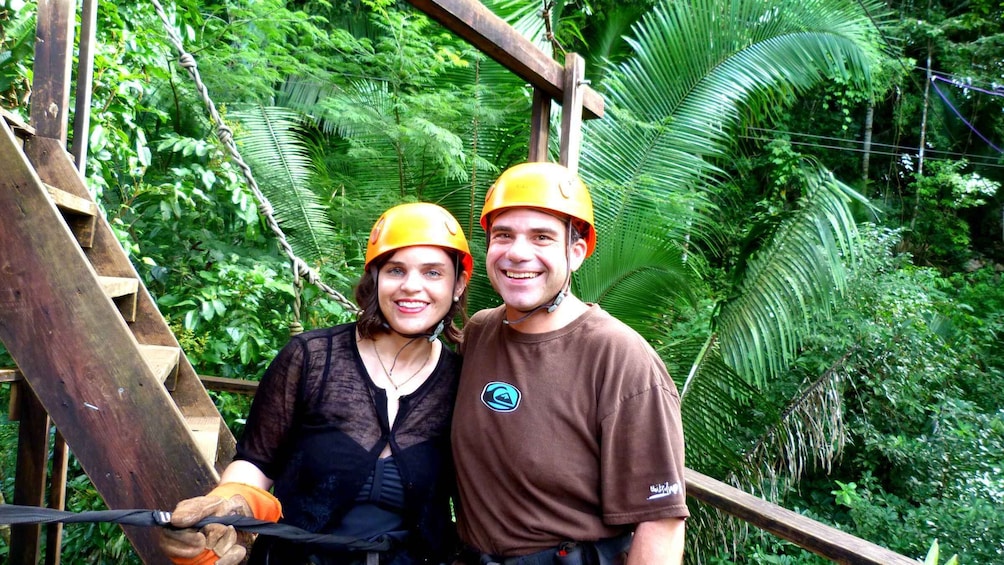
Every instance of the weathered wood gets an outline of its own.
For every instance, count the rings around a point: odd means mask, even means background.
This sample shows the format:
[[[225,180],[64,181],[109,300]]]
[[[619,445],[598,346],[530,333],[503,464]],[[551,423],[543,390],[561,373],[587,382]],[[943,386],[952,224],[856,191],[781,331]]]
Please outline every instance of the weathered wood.
[[[62,146],[66,145],[69,111],[70,80],[72,63],[73,38],[76,2],[72,0],[51,0],[38,3],[34,65],[30,111],[30,121],[37,134],[57,139]]]
[[[23,380],[23,376],[20,371],[16,368],[0,368],[0,383],[11,383]]]
[[[531,112],[531,127],[528,162],[540,162],[548,160],[548,149],[550,129],[550,115],[552,99],[539,88],[534,88]]]
[[[259,383],[255,381],[222,377],[208,376],[199,377],[207,389],[241,394],[254,395],[258,388]]]
[[[76,244],[31,166],[25,161],[7,127],[0,128],[0,163],[4,164],[5,174],[0,176],[0,241],[4,241],[4,252],[0,257],[0,339],[11,353],[32,388],[110,508],[171,508],[179,500],[205,493],[219,480],[215,470],[203,460],[170,395],[155,379],[136,348],[136,339],[100,287],[95,273],[81,249]],[[156,545],[156,532],[146,528],[125,527],[126,531],[138,553],[149,563],[165,562]],[[64,151],[58,156],[77,176]],[[54,178],[45,178],[47,183],[66,188]],[[38,138],[26,142],[26,153]]]
[[[65,510],[67,469],[69,453],[68,447],[62,434],[56,429],[54,436],[52,461],[49,484],[49,508],[60,510]],[[46,525],[46,565],[59,565],[61,561],[61,546],[63,531],[63,524],[58,522]]]
[[[564,78],[564,95],[561,128],[559,162],[573,172],[577,172],[580,150],[582,143],[582,97],[586,88],[584,82],[585,60],[574,52],[566,55]]]
[[[766,501],[690,469],[686,469],[686,489],[689,496],[745,521],[758,528],[776,535],[816,554],[839,563],[859,565],[917,565],[917,561],[837,529],[815,521],[792,511]]]
[[[0,119],[3,119],[12,129],[14,133],[20,140],[35,134],[35,129],[19,118],[19,117],[3,108],[0,108]]]
[[[92,216],[97,216],[98,210],[96,203],[89,198],[84,198],[74,195],[56,187],[46,184],[45,186],[54,203],[60,209],[66,212],[81,215]]]
[[[451,31],[535,87],[542,90],[555,100],[564,100],[564,71],[560,65],[482,4],[472,0],[409,0],[409,2]],[[587,86],[583,91],[583,112],[587,119],[603,117],[604,105],[602,97]]]
[[[89,122],[90,118],[94,54],[96,42],[97,0],[83,0],[81,19],[81,30],[79,40],[76,88],[74,110],[73,140],[71,150],[78,171],[85,171],[89,137]]]
[[[81,197],[88,196],[87,188],[80,174],[66,156],[65,152],[56,140],[36,136],[26,142],[25,151],[44,182]],[[99,215],[96,223],[92,247],[83,250],[96,271],[103,276],[114,276],[140,279],[138,274],[119,244],[107,221]],[[195,371],[186,357],[182,356],[178,365],[177,375],[170,392],[178,408],[185,417],[215,416],[219,411],[208,396]],[[181,347],[145,286],[140,285],[136,298],[135,320],[129,326],[138,342],[144,344]],[[217,471],[222,471],[232,458],[235,451],[236,441],[229,429],[224,429],[219,448],[220,456],[216,464]],[[162,436],[160,440],[165,442],[172,441],[170,437]],[[183,474],[184,470],[178,469],[177,474]]]
[[[18,446],[13,504],[44,507],[48,456],[50,421],[44,407],[27,383],[23,381],[13,386],[18,387],[18,409],[19,425]],[[41,525],[37,524],[11,525],[10,565],[35,565],[39,560],[40,555]]]

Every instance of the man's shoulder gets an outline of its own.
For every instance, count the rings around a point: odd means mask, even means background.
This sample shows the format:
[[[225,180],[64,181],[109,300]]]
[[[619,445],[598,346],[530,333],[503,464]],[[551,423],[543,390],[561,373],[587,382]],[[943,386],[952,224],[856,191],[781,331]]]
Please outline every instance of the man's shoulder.
[[[500,322],[501,318],[504,314],[504,304],[496,307],[488,308],[480,310],[473,315],[468,322],[468,326],[483,326],[496,321]]]

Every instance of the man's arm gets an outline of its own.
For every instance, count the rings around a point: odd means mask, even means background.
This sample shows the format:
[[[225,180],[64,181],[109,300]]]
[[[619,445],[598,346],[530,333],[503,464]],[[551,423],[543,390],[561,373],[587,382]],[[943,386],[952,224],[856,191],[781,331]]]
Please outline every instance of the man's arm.
[[[626,565],[678,565],[682,563],[685,537],[685,520],[681,518],[668,518],[658,520],[639,523],[636,528]]]

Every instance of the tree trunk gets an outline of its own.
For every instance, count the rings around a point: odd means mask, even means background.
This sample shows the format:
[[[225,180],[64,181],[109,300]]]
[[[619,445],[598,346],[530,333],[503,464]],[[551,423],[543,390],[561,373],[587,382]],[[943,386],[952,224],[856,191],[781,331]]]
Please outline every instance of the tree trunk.
[[[919,146],[918,166],[916,178],[923,177],[923,171],[925,151],[927,118],[930,86],[932,78],[931,67],[931,54],[933,47],[929,39],[926,67],[926,79],[924,92],[922,118]],[[916,220],[919,212],[920,198],[920,193],[918,189],[915,195],[915,200],[913,214],[910,223],[911,230],[914,229]]]
[[[866,112],[864,130],[864,137],[862,167],[862,193],[866,196],[868,196],[869,169],[874,119],[874,100],[870,98]]]

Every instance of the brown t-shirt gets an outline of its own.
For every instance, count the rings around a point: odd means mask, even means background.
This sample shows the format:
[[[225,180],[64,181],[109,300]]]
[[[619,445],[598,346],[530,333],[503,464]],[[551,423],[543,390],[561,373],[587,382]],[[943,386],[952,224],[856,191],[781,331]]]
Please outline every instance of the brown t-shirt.
[[[453,448],[460,492],[458,524],[463,542],[483,552],[509,557],[544,550],[565,541],[591,541],[617,535],[643,521],[688,516],[684,486],[684,451],[678,391],[657,354],[638,334],[594,304],[588,311],[563,329],[541,334],[523,334],[502,323],[503,307],[477,313],[465,327],[464,360],[452,429]]]

